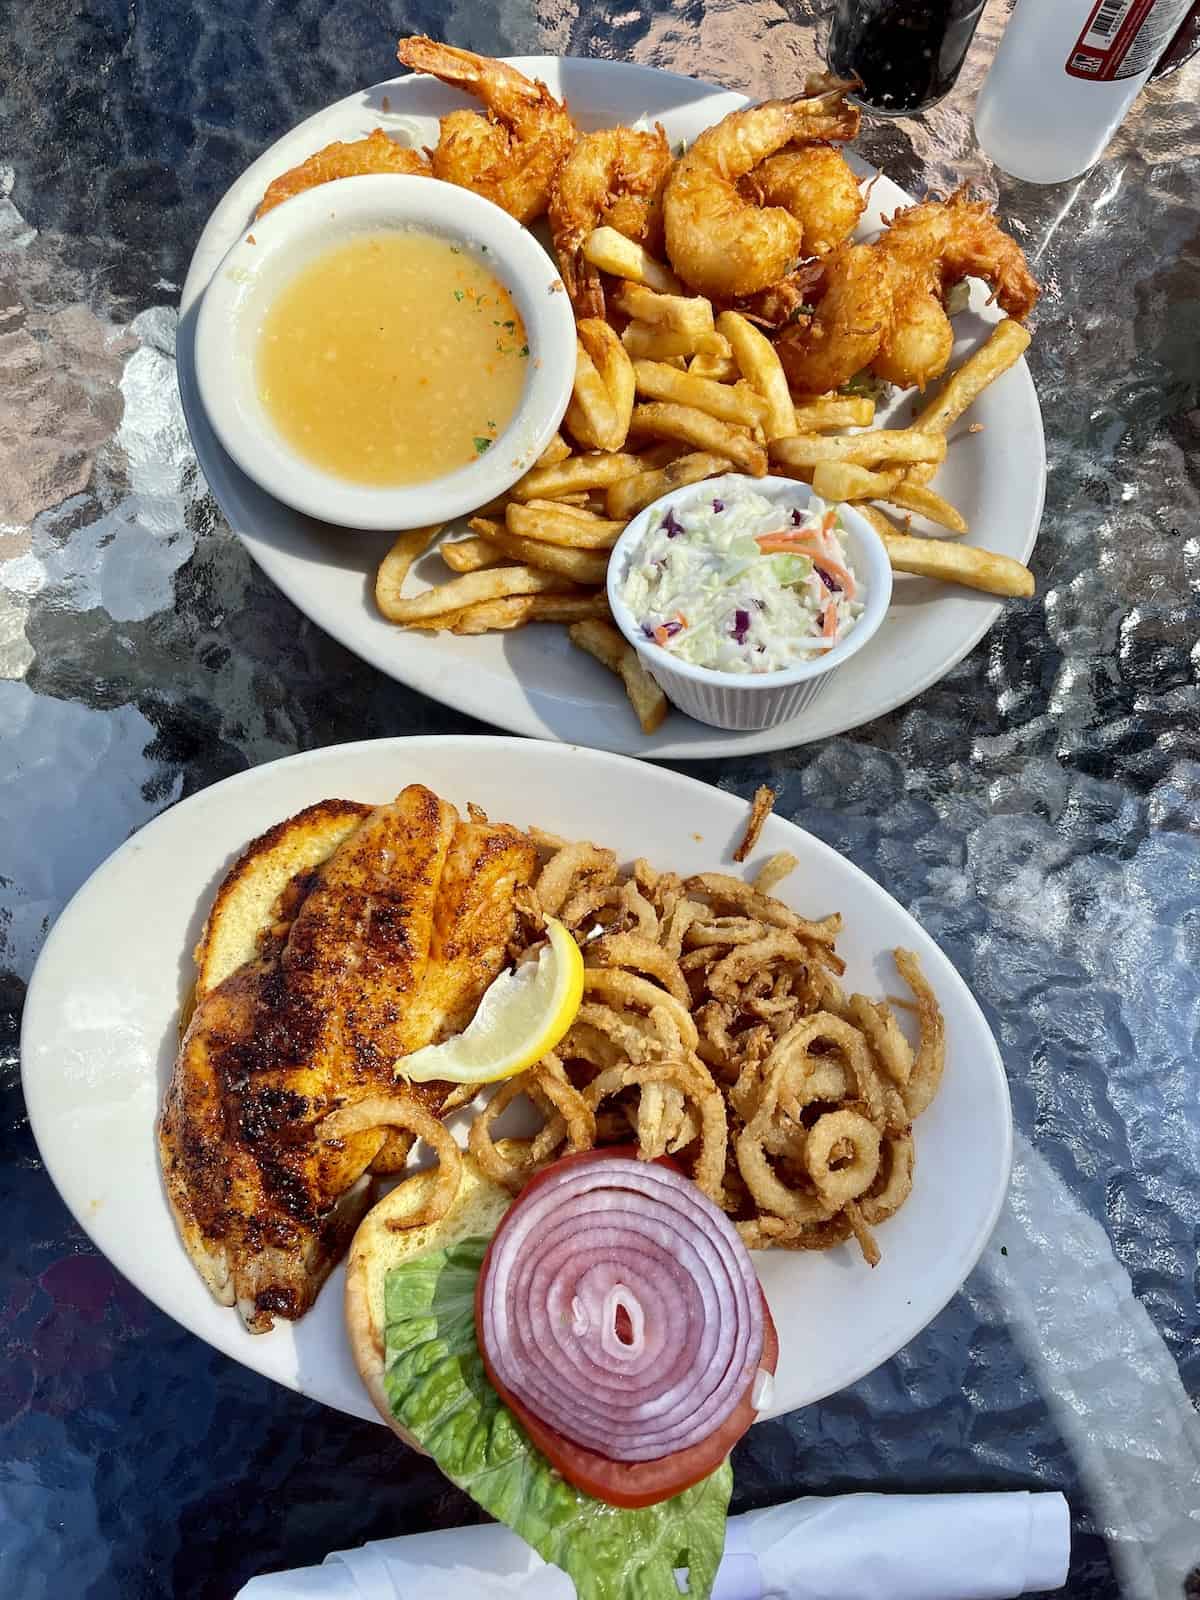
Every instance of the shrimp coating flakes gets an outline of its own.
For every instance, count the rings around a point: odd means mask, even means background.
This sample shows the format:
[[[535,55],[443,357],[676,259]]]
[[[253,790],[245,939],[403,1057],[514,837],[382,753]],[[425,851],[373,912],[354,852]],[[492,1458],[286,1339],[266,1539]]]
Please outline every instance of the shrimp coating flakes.
[[[738,186],[761,164],[788,145],[853,138],[858,129],[859,113],[845,98],[847,85],[834,84],[823,92],[770,101],[728,114],[721,122],[701,133],[673,168],[663,199],[667,251],[672,267],[685,282],[699,292],[725,300],[755,294],[789,275],[803,253],[803,222],[782,205],[758,204]]]
[[[989,203],[970,200],[961,190],[946,201],[930,200],[897,212],[875,244],[841,244],[823,260],[823,284],[814,290],[815,314],[785,330],[776,346],[792,388],[803,394],[821,394],[840,387],[865,367],[896,386],[922,388],[945,372],[953,349],[953,333],[945,305],[951,289],[971,276],[988,282],[1002,308],[1017,320],[1030,314],[1040,293],[1019,244],[1001,229]]]
[[[741,190],[758,205],[783,207],[800,225],[802,250],[806,256],[824,256],[852,235],[867,205],[857,178],[841,151],[829,144],[808,144],[785,149],[761,162],[741,183]]]
[[[914,995],[920,1035],[914,1049],[888,1003],[842,993],[838,980],[844,968],[833,947],[841,918],[805,919],[762,887],[717,871],[683,880],[640,859],[627,871],[611,850],[534,831],[543,861],[534,889],[541,915],[558,915],[581,946],[585,961],[585,1000],[555,1055],[504,1084],[473,1126],[469,1147],[488,1172],[515,1189],[568,1146],[635,1143],[644,1161],[670,1154],[732,1218],[752,1248],[825,1249],[853,1239],[871,1266],[881,1257],[873,1229],[893,1215],[912,1189],[914,1157],[911,1121],[933,1099],[945,1065],[942,1014],[914,954],[895,951],[897,970]],[[522,1095],[538,1109],[545,1125],[533,1138],[494,1146],[490,1130],[495,1117]],[[766,886],[796,863],[781,856]],[[541,937],[531,916],[530,940]]]
[[[532,80],[508,64],[420,36],[400,40],[397,51],[399,60],[414,71],[427,73],[484,103],[485,111],[456,110],[441,118],[439,142],[430,153],[433,175],[484,196],[526,225],[546,212],[555,175],[576,141],[577,131],[566,106],[555,98],[543,82]]]
[[[928,201],[896,213],[874,248],[887,271],[893,311],[872,368],[878,376],[903,388],[922,387],[945,372],[953,347],[953,336],[945,306],[950,289],[972,276],[990,284],[995,299],[1009,315],[1019,320],[1030,314],[1040,294],[1020,246],[999,227],[993,209],[986,201],[971,202],[961,190],[946,201]]]
[[[274,179],[268,187],[255,213],[255,218],[260,218],[283,202],[307,190],[337,179],[357,176],[389,173],[414,176],[431,176],[430,164],[422,152],[397,144],[379,127],[364,138],[349,142],[334,142]]]
[[[617,127],[583,135],[559,170],[549,202],[549,223],[560,268],[578,318],[604,317],[605,303],[600,272],[583,257],[583,244],[595,227],[609,226],[657,255],[662,246],[662,193],[674,160],[663,127],[657,123],[653,132]]]
[[[890,278],[874,247],[864,244],[844,244],[825,259],[824,285],[814,315],[786,328],[775,345],[792,390],[802,394],[817,395],[839,389],[874,360],[893,318],[893,301]]]

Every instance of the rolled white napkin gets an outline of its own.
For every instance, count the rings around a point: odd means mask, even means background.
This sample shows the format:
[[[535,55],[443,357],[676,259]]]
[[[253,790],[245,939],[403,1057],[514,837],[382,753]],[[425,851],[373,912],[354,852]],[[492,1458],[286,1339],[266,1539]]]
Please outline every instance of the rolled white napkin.
[[[1060,1493],[1009,1493],[947,1495],[861,1495],[802,1499],[731,1519],[712,1600],[999,1600],[1061,1588],[1067,1578],[1070,1544],[1069,1510]],[[486,1600],[574,1600],[573,1584],[559,1569],[543,1562],[524,1541],[498,1523],[373,1542],[359,1549],[330,1555],[322,1566],[254,1577],[235,1600],[406,1600],[420,1594]]]

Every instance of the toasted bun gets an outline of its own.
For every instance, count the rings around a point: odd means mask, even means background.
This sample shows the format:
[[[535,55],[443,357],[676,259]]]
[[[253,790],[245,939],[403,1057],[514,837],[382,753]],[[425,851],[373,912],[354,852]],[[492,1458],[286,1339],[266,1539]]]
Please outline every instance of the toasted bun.
[[[287,885],[298,875],[313,871],[328,859],[371,812],[371,807],[342,799],[317,803],[267,831],[247,847],[219,888],[195,954],[197,969],[195,999],[201,999],[227,977],[257,955],[259,936],[273,925],[275,906]]]
[[[491,1236],[513,1198],[506,1189],[486,1178],[469,1155],[464,1155],[462,1180],[456,1202],[444,1219],[428,1226],[405,1228],[402,1221],[422,1203],[433,1180],[433,1174],[417,1173],[391,1191],[362,1220],[352,1242],[347,1264],[345,1288],[345,1314],[350,1347],[363,1381],[383,1419],[413,1448],[420,1448],[392,1415],[383,1382],[385,1356],[384,1293],[386,1272],[405,1261],[475,1236]]]

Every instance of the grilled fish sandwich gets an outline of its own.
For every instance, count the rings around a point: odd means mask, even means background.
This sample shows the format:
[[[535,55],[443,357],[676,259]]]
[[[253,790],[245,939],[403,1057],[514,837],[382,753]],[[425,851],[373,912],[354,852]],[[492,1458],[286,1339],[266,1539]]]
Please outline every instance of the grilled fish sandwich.
[[[166,1187],[184,1246],[216,1300],[237,1309],[250,1332],[270,1330],[275,1317],[297,1319],[308,1309],[374,1196],[374,1174],[402,1166],[410,1137],[381,1122],[332,1139],[321,1134],[329,1114],[366,1101],[411,1101],[436,1116],[444,1111],[455,1086],[443,1083],[400,1085],[394,1070],[404,1055],[463,1030],[504,963],[516,923],[515,894],[537,871],[536,848],[517,828],[490,823],[474,810],[468,820],[424,786],[413,785],[378,810],[335,800],[309,809],[252,843],[221,886],[198,951],[197,990],[159,1122],[159,1146]]]

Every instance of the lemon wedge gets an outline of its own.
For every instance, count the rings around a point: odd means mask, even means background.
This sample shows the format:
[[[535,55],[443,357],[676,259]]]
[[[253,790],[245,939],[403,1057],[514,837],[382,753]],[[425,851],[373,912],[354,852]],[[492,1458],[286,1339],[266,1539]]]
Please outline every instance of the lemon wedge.
[[[467,1029],[437,1045],[424,1047],[397,1062],[396,1076],[417,1082],[436,1080],[481,1084],[513,1076],[537,1062],[561,1041],[577,1014],[583,995],[584,965],[581,950],[568,930],[556,919],[546,919],[548,942],[535,961],[499,975],[486,991]]]

